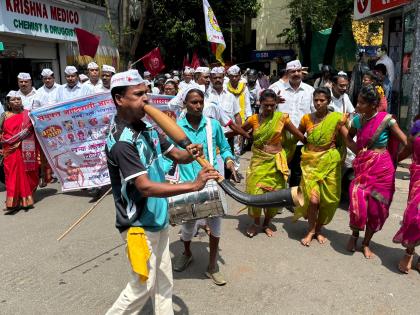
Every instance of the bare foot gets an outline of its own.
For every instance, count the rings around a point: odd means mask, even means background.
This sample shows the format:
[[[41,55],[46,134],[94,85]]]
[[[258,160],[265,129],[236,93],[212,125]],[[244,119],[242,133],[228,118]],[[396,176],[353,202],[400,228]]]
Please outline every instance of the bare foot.
[[[316,233],[315,236],[319,244],[324,244],[326,243],[328,239],[326,237],[319,233]]]
[[[274,235],[274,231],[268,226],[264,226],[263,229],[264,233],[269,237],[275,236]]]
[[[347,251],[351,252],[355,252],[356,250],[357,245],[358,237],[357,237],[353,235],[351,235],[346,247]]]
[[[413,255],[407,254],[405,254],[403,258],[400,261],[398,265],[398,269],[403,273],[408,274],[411,268],[412,263],[413,259]]]
[[[308,232],[308,234],[300,241],[303,246],[309,247],[312,240],[315,234],[314,232]]]
[[[363,245],[362,248],[363,253],[366,259],[370,259],[374,258],[375,255],[374,254],[370,249],[369,246],[365,245]]]
[[[258,226],[255,224],[253,224],[249,226],[246,232],[247,236],[251,238],[255,236],[258,232]]]

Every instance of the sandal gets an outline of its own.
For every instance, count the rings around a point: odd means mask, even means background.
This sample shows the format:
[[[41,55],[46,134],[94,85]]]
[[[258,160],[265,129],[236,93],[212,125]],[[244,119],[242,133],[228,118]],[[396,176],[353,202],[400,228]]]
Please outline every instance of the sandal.
[[[414,253],[411,254],[405,253],[404,258],[398,263],[398,267],[399,271],[405,274],[408,274],[411,268],[413,258],[414,254]],[[402,261],[406,258],[408,258],[408,261],[407,266],[403,266],[402,263]]]
[[[249,238],[253,238],[254,236],[258,234],[258,224],[257,226],[254,222],[254,224],[250,225],[247,230],[246,233],[246,234]],[[254,231],[250,231],[252,227],[253,229],[254,227]]]
[[[274,231],[267,225],[265,226],[263,226],[263,230],[264,232],[267,236],[268,237],[273,237],[274,235]]]

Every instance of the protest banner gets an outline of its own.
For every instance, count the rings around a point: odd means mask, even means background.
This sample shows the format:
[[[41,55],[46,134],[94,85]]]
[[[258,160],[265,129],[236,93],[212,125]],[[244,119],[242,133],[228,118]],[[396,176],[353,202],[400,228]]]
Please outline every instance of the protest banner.
[[[149,102],[152,105],[157,108],[170,117],[175,121],[178,119],[181,113],[181,108],[178,106],[173,106],[169,105],[170,100],[174,99],[174,96],[163,95],[157,94],[148,94]],[[174,163],[169,159],[165,157],[164,170],[166,174],[165,179],[171,182],[179,182],[179,170],[176,163]],[[160,134],[166,136],[162,129],[147,115],[142,119],[152,125]]]
[[[61,183],[63,191],[97,187],[109,184],[110,180],[107,165],[107,161],[104,149],[108,132],[116,110],[110,93],[100,93],[34,110],[30,114],[38,140],[47,159]]]

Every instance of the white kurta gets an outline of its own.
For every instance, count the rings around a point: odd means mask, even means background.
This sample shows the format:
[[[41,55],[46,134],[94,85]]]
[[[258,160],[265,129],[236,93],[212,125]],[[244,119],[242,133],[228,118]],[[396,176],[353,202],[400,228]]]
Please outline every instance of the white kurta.
[[[26,109],[30,111],[32,109],[34,100],[36,93],[36,89],[34,88],[32,88],[32,90],[29,94],[25,95],[22,93],[20,89],[17,92],[17,96],[18,94],[21,98],[24,109]]]
[[[57,102],[57,92],[60,85],[56,83],[54,83],[54,85],[50,88],[48,88],[44,85],[37,90],[35,98],[33,104],[33,108],[38,108],[51,105]]]
[[[102,92],[102,89],[103,85],[102,80],[99,79],[96,85],[95,85],[89,80],[82,84],[88,86],[94,91],[94,93]]]
[[[95,93],[91,87],[92,86],[81,84],[79,81],[75,86],[71,88],[66,84],[62,85],[58,88],[57,95],[57,102],[62,102],[73,99],[82,97],[88,95]]]

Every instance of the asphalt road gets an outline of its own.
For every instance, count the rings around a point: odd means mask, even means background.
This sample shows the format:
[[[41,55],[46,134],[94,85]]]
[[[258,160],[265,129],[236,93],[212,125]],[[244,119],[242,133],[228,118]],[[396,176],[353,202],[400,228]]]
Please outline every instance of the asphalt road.
[[[373,237],[372,249],[378,256],[372,260],[366,260],[360,251],[353,254],[344,251],[350,231],[348,227],[348,214],[346,210],[338,209],[334,219],[325,232],[330,242],[322,246],[313,241],[311,248],[304,248],[298,241],[305,234],[306,221],[292,222],[291,212],[286,211],[275,218],[276,234],[271,240],[262,233],[250,240],[243,234],[250,221],[245,212],[236,214],[243,206],[229,199],[230,214],[224,218],[219,264],[229,283],[223,287],[218,287],[205,277],[208,255],[207,237],[202,234],[195,238],[192,246],[194,261],[186,271],[174,274],[174,306],[177,314],[399,314],[419,314],[420,274],[414,271],[407,275],[400,274],[395,266],[404,252],[400,246],[392,243],[392,238],[398,228],[405,206],[409,182],[400,178],[409,171],[405,168],[399,168],[397,175],[397,189],[389,218],[383,230]],[[128,266],[125,256],[123,242],[114,226],[114,212],[112,196],[108,195],[93,213],[77,228],[60,242],[55,239],[94,202],[86,192],[61,193],[57,184],[38,190],[36,208],[27,212],[21,211],[13,215],[0,215],[0,314],[104,314],[125,286],[128,279]],[[181,252],[181,247],[177,234],[180,227],[170,228],[171,250],[172,254]],[[145,306],[141,314],[152,314],[150,303]],[[246,167],[249,157],[249,152],[243,158],[242,169]],[[0,202],[4,202],[5,193],[1,193]]]

